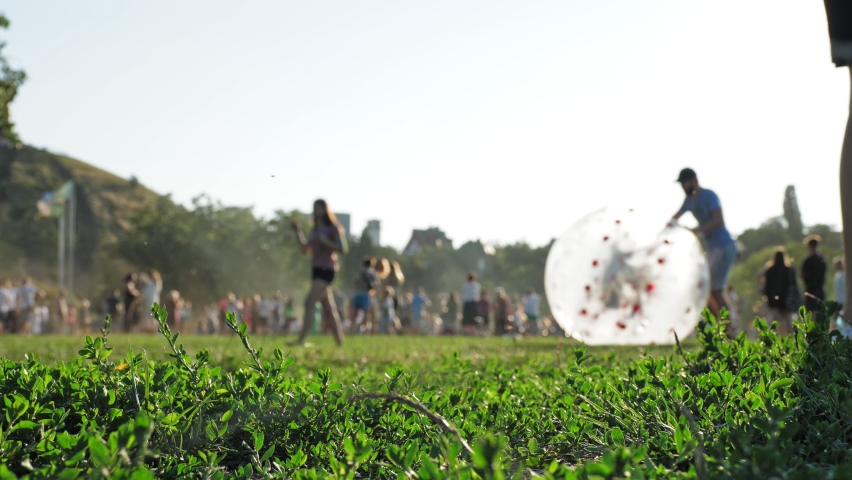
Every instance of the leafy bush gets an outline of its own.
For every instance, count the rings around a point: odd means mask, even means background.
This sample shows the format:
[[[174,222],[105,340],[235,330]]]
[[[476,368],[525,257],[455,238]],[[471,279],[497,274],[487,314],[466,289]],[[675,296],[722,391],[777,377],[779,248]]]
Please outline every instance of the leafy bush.
[[[29,356],[24,362],[0,361],[4,413],[0,421],[0,478],[299,478],[602,478],[851,478],[852,343],[826,331],[836,306],[831,304],[814,318],[799,322],[796,335],[784,338],[757,318],[760,340],[726,339],[724,325],[707,314],[697,329],[701,350],[619,363],[592,362],[584,347],[573,348],[556,361],[539,360],[522,367],[507,367],[494,358],[479,366],[456,355],[409,372],[394,368],[385,375],[356,375],[354,369],[321,370],[311,379],[294,378],[286,373],[293,360],[277,348],[269,359],[251,345],[243,324],[232,316],[227,320],[245,347],[247,363],[233,373],[211,366],[207,350],[190,357],[166,325],[164,309],[154,307],[173,362],[155,362],[132,352],[113,362],[108,323],[98,338],[87,337],[76,361],[50,367]]]

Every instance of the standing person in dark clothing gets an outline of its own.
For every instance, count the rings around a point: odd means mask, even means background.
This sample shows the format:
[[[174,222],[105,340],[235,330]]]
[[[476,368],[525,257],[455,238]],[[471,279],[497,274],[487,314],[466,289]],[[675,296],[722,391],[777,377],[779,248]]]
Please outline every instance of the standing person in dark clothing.
[[[779,247],[774,253],[774,261],[764,273],[765,279],[763,292],[766,297],[766,303],[770,310],[769,319],[770,324],[773,320],[779,321],[779,334],[784,335],[792,334],[792,317],[797,306],[792,303],[800,300],[792,298],[798,291],[796,280],[795,270],[790,267],[791,261],[783,247]]]
[[[503,336],[506,332],[506,324],[508,323],[509,311],[509,300],[505,292],[502,288],[498,288],[496,294],[493,305],[494,315],[494,334],[497,336]]]
[[[822,238],[816,234],[810,234],[803,240],[808,246],[810,254],[804,262],[801,271],[801,277],[805,286],[805,292],[811,296],[805,295],[805,306],[808,312],[813,312],[819,309],[818,301],[814,297],[820,300],[825,300],[825,294],[824,287],[827,271],[827,265],[824,257],[818,253],[818,248]]]
[[[124,319],[123,332],[129,332],[135,328],[138,320],[139,301],[142,293],[136,288],[137,277],[137,273],[130,273],[124,279],[125,285],[123,294],[124,300]]]
[[[479,310],[478,303],[480,299],[481,287],[477,280],[476,274],[472,272],[467,276],[467,282],[463,284],[461,297],[462,305],[462,329],[465,335],[472,335],[476,333],[476,320]]]
[[[491,303],[487,294],[485,290],[481,291],[480,299],[478,303],[479,316],[481,319],[481,325],[478,321],[478,330],[482,333],[487,332],[489,327],[490,321],[490,317]]]
[[[113,294],[105,299],[105,314],[110,316],[111,320],[114,322],[120,321],[119,315],[124,309],[124,305],[122,301],[121,292],[118,288],[111,293]]]

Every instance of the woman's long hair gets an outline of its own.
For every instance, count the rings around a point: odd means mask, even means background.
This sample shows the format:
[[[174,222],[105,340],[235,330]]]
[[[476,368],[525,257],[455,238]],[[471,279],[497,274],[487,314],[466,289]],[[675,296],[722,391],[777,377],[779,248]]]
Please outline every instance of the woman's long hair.
[[[329,209],[328,204],[324,199],[317,199],[314,203],[315,207],[317,205],[321,206],[323,212],[319,219],[314,215],[313,221],[315,226],[326,225],[332,225],[339,228],[340,226],[335,214]]]
[[[780,268],[781,267],[789,267],[791,264],[791,259],[789,258],[787,250],[783,247],[777,247],[774,253],[774,257],[773,266]]]

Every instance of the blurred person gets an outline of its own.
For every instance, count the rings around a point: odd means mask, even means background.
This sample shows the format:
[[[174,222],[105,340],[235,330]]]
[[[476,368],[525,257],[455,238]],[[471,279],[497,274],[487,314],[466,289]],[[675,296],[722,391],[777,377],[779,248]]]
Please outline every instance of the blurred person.
[[[36,296],[38,292],[38,288],[33,283],[32,278],[28,277],[23,280],[21,285],[18,290],[17,298],[18,300],[18,318],[17,322],[21,331],[27,332],[31,323],[35,305]]]
[[[827,264],[824,257],[818,251],[821,240],[821,236],[816,234],[810,234],[803,241],[808,247],[809,255],[804,261],[802,265],[800,274],[805,287],[805,296],[804,303],[805,307],[808,312],[816,312],[819,308],[819,300],[826,300],[824,288],[827,272]]]
[[[115,289],[110,296],[107,297],[104,302],[104,311],[105,315],[109,315],[113,324],[118,325],[119,323],[123,323],[121,316],[124,304],[122,303],[121,292],[119,289]]]
[[[293,344],[302,344],[313,322],[314,309],[318,300],[321,304],[324,321],[332,323],[332,332],[338,345],[342,347],[343,341],[342,325],[331,290],[331,286],[339,269],[338,254],[345,254],[348,249],[343,229],[325,201],[320,199],[314,202],[313,210],[313,229],[307,238],[303,234],[298,223],[294,220],[292,224],[295,235],[303,251],[311,253],[312,257],[311,287],[305,299],[305,308],[304,321],[299,337]]]
[[[130,273],[124,277],[124,290],[123,294],[124,300],[124,317],[123,328],[124,332],[134,331],[138,323],[141,298],[141,292],[135,287],[138,280],[136,273]]]
[[[372,298],[375,294],[375,290],[378,282],[378,275],[376,269],[376,260],[371,257],[365,257],[362,262],[362,268],[357,277],[355,283],[355,294],[351,302],[352,310],[351,324],[353,329],[364,331],[368,330],[367,319],[368,313],[371,309],[372,305]]]
[[[426,323],[431,318],[426,313],[424,309],[431,306],[431,300],[426,296],[425,288],[419,287],[416,294],[412,295],[410,302],[411,318],[412,325],[417,329],[428,333],[431,329]]]
[[[67,333],[74,335],[78,334],[80,332],[80,328],[78,320],[78,309],[77,302],[71,298],[68,299],[67,318]]]
[[[284,318],[283,311],[284,307],[282,294],[279,291],[274,294],[273,298],[270,302],[271,313],[270,324],[271,332],[276,334],[281,332],[284,324]]]
[[[54,328],[51,329],[52,333],[63,334],[69,333],[70,310],[69,301],[65,290],[59,290],[55,308],[54,323]]]
[[[93,321],[91,309],[91,302],[87,299],[83,299],[80,303],[79,313],[77,316],[79,328],[82,333],[87,334],[92,333],[92,327]]]
[[[295,311],[295,306],[291,297],[287,296],[284,300],[284,308],[285,328],[282,332],[286,334],[297,332],[300,330],[299,321]]]
[[[257,330],[258,334],[267,335],[270,333],[273,308],[273,302],[268,299],[265,295],[261,295],[258,299],[257,322],[258,323]]]
[[[13,311],[16,306],[16,296],[12,287],[11,281],[5,279],[0,285],[0,328],[6,333],[14,333],[14,328],[11,324],[14,320]]]
[[[348,316],[346,313],[347,302],[346,297],[339,289],[333,289],[333,294],[337,311],[343,325],[345,332],[351,327],[348,320]]]
[[[393,299],[395,294],[393,287],[385,286],[382,297],[380,301],[380,315],[378,325],[378,332],[382,334],[390,334],[394,329],[396,323],[396,316]]]
[[[158,327],[156,322],[152,315],[152,309],[155,303],[157,304],[161,303],[162,284],[162,280],[159,272],[155,269],[152,269],[148,272],[140,275],[140,282],[143,282],[142,291],[142,302],[143,310],[141,313],[140,330],[150,333],[154,333]]]
[[[792,334],[792,318],[796,309],[799,295],[795,271],[791,266],[792,261],[789,257],[785,248],[779,246],[773,255],[774,259],[771,266],[765,270],[763,294],[766,298],[766,305],[768,309],[768,318],[770,326],[773,321],[779,321],[779,334],[784,335]]]
[[[852,3],[847,0],[824,0],[831,50],[832,61],[837,68],[852,66]],[[840,172],[840,189],[843,232],[852,232],[852,95],[850,95],[850,115],[848,119],[841,151]],[[843,235],[844,252],[852,252],[852,235]],[[846,284],[843,298],[852,298],[852,284]],[[850,77],[850,87],[852,87],[852,77]]]
[[[738,254],[736,243],[725,226],[721,204],[718,196],[711,190],[703,188],[699,185],[695,171],[689,168],[685,168],[679,173],[678,180],[686,196],[680,209],[672,218],[672,224],[689,210],[700,225],[692,230],[697,235],[702,238],[707,255],[707,260],[710,271],[711,283],[711,292],[708,307],[714,316],[718,317],[722,307],[729,311],[729,303],[726,297],[725,290],[730,272]],[[733,323],[728,323],[728,336],[732,339],[736,334]]]
[[[540,306],[540,297],[534,289],[530,288],[522,299],[523,311],[527,320],[527,329],[529,332],[537,334],[539,332]]]
[[[249,332],[254,332],[252,327],[254,322],[253,315],[253,304],[252,300],[250,296],[245,296],[240,299],[239,308],[240,316],[243,323],[246,323]]]
[[[176,290],[171,290],[164,301],[164,305],[167,317],[166,322],[169,327],[169,330],[173,333],[182,332],[182,317],[181,319],[183,302],[178,291]]]
[[[524,312],[524,305],[520,298],[516,297],[513,303],[512,323],[513,329],[516,333],[521,334],[527,333],[527,329],[526,326],[527,320],[526,316]]]
[[[412,304],[414,296],[410,291],[405,293],[394,298],[399,298],[396,310],[400,325],[403,331],[409,333],[418,333],[421,327],[413,320],[412,311]]]
[[[250,324],[251,329],[250,331],[254,334],[258,333],[259,330],[263,328],[261,324],[260,317],[260,308],[261,296],[257,294],[250,297],[251,303],[251,310],[250,308],[252,322]]]
[[[477,281],[476,273],[472,272],[467,276],[467,282],[463,284],[461,297],[462,305],[462,326],[463,330],[466,335],[472,335],[476,333],[476,318],[478,315],[478,303],[480,299],[481,290],[481,286]]]
[[[487,332],[490,327],[490,317],[491,303],[486,291],[482,290],[480,295],[480,299],[477,305],[478,309],[478,317],[482,320],[478,322],[478,330],[482,333]]]
[[[742,327],[740,315],[740,298],[735,290],[734,285],[730,284],[727,287],[727,295],[729,302],[729,319],[731,323],[735,325],[736,331],[741,331]]]
[[[509,310],[509,300],[503,288],[498,288],[496,291],[493,308],[494,312],[494,334],[497,336],[503,336],[506,332],[506,327],[509,322],[510,311]]]
[[[51,320],[48,305],[46,291],[40,290],[36,295],[33,319],[30,330],[31,334],[36,335],[40,335],[47,332]]]
[[[461,298],[457,292],[451,292],[446,299],[445,307],[442,309],[445,316],[443,320],[445,332],[449,334],[456,334],[459,330],[458,326],[459,318],[459,308],[461,304]]]

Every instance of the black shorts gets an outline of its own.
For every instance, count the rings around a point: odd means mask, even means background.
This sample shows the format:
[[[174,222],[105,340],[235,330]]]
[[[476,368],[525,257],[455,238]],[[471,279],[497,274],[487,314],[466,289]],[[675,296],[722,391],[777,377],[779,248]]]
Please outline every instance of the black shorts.
[[[336,273],[335,270],[326,268],[318,267],[313,267],[312,272],[312,280],[320,280],[326,283],[330,284],[334,281]]]
[[[848,0],[824,0],[828,23],[829,36],[831,41],[831,49],[832,59],[837,67],[848,66],[852,65],[852,3]]]

